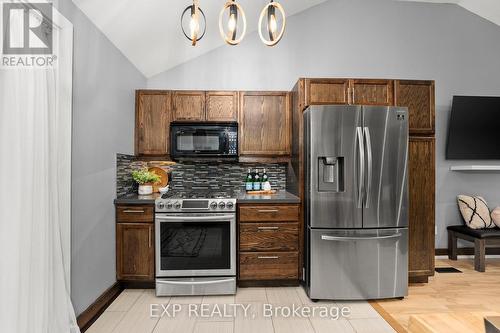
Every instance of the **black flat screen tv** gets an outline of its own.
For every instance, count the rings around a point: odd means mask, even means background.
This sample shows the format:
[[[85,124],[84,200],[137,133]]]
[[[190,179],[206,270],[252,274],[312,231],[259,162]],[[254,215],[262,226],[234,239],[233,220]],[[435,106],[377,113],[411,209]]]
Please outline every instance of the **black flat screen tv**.
[[[500,97],[460,96],[454,96],[452,106],[451,114],[448,131],[448,135],[446,155],[446,159],[500,159]]]

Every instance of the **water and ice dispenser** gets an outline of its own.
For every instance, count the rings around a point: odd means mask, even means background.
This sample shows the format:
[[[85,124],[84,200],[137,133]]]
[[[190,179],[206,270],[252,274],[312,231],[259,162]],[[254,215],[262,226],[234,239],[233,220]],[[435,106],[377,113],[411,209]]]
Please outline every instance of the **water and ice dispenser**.
[[[318,192],[344,192],[344,157],[323,156],[318,158]]]

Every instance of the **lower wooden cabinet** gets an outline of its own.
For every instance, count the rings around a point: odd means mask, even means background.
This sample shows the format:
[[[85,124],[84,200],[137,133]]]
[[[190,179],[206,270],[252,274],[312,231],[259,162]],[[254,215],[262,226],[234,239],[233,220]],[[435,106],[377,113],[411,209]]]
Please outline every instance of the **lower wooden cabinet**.
[[[239,256],[239,268],[238,277],[241,282],[249,281],[256,282],[261,281],[270,282],[289,281],[298,282],[299,278],[300,254],[300,241],[299,208],[299,204],[258,204],[254,205],[246,204],[238,206],[239,236],[238,248]]]
[[[155,277],[154,254],[154,224],[152,218],[148,213],[155,208],[149,206],[147,212],[144,206],[131,206],[119,206],[116,208],[117,212],[116,235],[116,270],[117,280],[122,281],[153,281]],[[119,222],[124,220],[127,222]],[[131,214],[130,216],[125,214]],[[135,216],[136,222],[133,216]]]
[[[409,189],[409,274],[410,282],[427,282],[429,276],[434,276],[435,236],[435,137],[410,137],[409,144],[409,179],[408,183]]]

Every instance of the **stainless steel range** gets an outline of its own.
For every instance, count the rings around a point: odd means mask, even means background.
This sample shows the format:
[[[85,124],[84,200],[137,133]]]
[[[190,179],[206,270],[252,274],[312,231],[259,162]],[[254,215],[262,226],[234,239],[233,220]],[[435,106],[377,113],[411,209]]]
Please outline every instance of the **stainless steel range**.
[[[231,192],[216,192],[202,189],[189,192],[174,191],[166,193],[156,200],[155,228],[156,264],[156,296],[236,294],[236,196]]]

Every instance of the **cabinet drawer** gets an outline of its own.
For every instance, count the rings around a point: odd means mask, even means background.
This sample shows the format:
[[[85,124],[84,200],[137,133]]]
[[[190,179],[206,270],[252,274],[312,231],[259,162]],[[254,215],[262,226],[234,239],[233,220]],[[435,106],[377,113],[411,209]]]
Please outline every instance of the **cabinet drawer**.
[[[298,251],[298,223],[240,223],[240,251]]]
[[[138,205],[128,205],[124,206],[116,206],[116,222],[139,222],[154,223],[154,206]]]
[[[281,206],[269,205],[260,205],[256,206],[241,206],[239,209],[239,220],[242,222],[254,222],[277,221],[298,221],[299,215],[299,210],[298,205],[285,205]]]
[[[269,280],[292,279],[298,279],[298,252],[252,252],[250,253],[240,253],[240,270],[239,272],[240,280]]]

